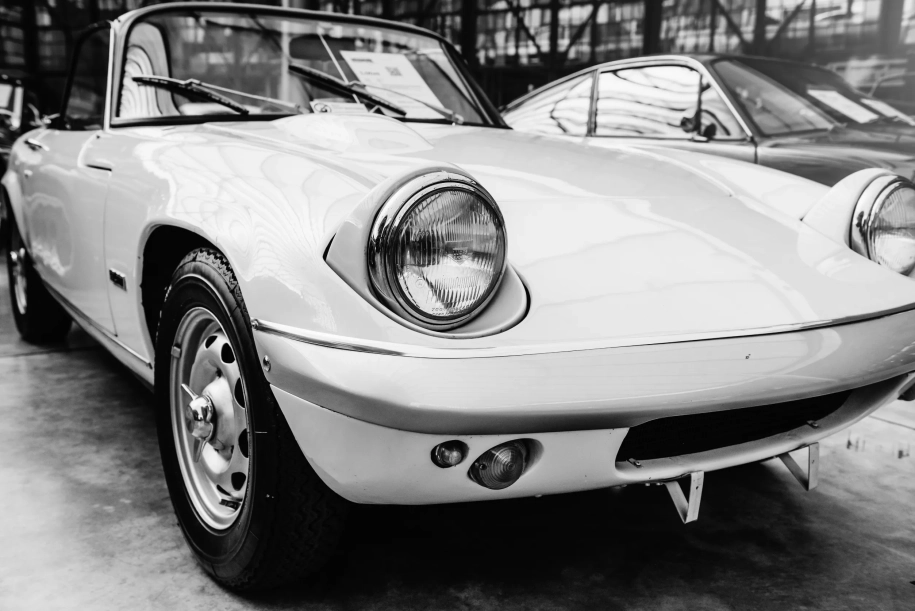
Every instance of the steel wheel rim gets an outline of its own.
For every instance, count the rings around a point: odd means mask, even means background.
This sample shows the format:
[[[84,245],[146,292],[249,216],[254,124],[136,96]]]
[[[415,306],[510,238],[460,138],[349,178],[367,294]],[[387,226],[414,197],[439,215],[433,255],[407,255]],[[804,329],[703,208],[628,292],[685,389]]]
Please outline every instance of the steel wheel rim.
[[[237,354],[221,325],[210,311],[200,307],[188,310],[179,324],[171,354],[170,383],[171,418],[175,449],[187,494],[199,517],[208,526],[216,531],[228,529],[237,519],[245,499],[249,473],[249,444],[246,388],[238,366]],[[199,438],[203,434],[191,408],[193,396],[202,397],[198,405],[205,401],[211,411],[212,432],[208,438]]]
[[[10,255],[11,268],[13,279],[13,289],[17,308],[20,314],[25,314],[27,307],[27,282],[25,266],[25,262],[26,252],[24,247],[21,247],[17,250],[11,250]]]

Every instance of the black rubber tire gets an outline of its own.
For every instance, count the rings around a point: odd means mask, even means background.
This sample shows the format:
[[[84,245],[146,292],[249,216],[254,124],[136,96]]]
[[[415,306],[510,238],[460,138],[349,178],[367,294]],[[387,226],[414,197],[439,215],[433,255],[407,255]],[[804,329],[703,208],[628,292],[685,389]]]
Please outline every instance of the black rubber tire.
[[[264,377],[255,348],[249,318],[235,275],[224,256],[212,249],[198,249],[188,254],[178,265],[167,290],[157,333],[155,380],[158,437],[165,476],[174,508],[185,537],[198,562],[221,584],[238,591],[270,588],[302,580],[323,566],[330,557],[341,536],[348,504],[323,483],[302,454]],[[201,521],[189,498],[180,469],[171,423],[169,365],[178,325],[187,311],[196,307],[207,308],[221,324],[235,352],[248,397],[249,439],[249,471],[246,495],[236,522],[225,531],[213,531]]]
[[[59,303],[51,296],[40,277],[33,267],[31,258],[27,249],[23,249],[24,243],[14,218],[5,199],[5,194],[1,194],[3,200],[0,204],[7,207],[5,225],[2,232],[6,234],[6,260],[10,301],[16,327],[23,340],[36,344],[61,342],[67,335],[72,325],[72,319]],[[25,273],[26,285],[26,303],[25,312],[20,309],[15,293],[13,261],[14,252],[26,254],[19,261]]]

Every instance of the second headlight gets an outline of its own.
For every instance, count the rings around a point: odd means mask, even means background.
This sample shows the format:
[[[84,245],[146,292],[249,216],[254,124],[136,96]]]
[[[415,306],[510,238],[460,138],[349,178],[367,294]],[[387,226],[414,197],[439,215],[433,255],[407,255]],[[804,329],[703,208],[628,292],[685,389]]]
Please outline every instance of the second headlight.
[[[862,194],[854,215],[851,240],[851,245],[855,250],[881,265],[903,275],[910,276],[915,269],[915,185],[902,178],[890,178],[876,181]]]
[[[487,304],[500,284],[506,265],[506,237],[503,217],[493,198],[477,183],[462,175],[439,172],[410,181],[397,191],[379,212],[372,230],[368,251],[369,271],[375,290],[389,306],[421,325],[434,330],[446,330],[467,322]]]

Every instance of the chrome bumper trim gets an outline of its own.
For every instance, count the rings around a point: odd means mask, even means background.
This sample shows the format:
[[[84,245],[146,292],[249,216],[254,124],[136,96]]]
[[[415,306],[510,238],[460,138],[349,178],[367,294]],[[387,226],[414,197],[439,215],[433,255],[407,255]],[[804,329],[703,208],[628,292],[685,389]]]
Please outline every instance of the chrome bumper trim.
[[[915,310],[915,303],[868,314],[829,320],[725,331],[627,338],[615,340],[600,340],[564,343],[531,345],[474,346],[458,347],[459,343],[470,340],[448,340],[449,346],[422,346],[347,337],[255,319],[251,321],[253,330],[308,344],[334,349],[381,355],[428,359],[468,359],[522,356],[669,344],[781,334],[838,326],[878,319]]]

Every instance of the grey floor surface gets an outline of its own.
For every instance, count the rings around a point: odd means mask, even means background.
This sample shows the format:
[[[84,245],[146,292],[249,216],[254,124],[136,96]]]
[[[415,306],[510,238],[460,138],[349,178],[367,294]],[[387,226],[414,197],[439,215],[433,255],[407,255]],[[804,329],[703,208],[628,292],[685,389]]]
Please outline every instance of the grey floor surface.
[[[149,393],[116,362],[81,331],[73,331],[64,345],[40,348],[21,343],[12,324],[5,269],[0,270],[0,610],[346,609],[500,609],[584,610],[809,609],[915,609],[915,404],[898,402],[823,443],[820,488],[805,493],[777,460],[707,474],[699,522],[682,526],[663,487],[638,487],[517,501],[432,507],[355,507],[345,542],[331,565],[311,583],[259,596],[242,597],[219,588],[194,564],[176,525],[161,472]]]

